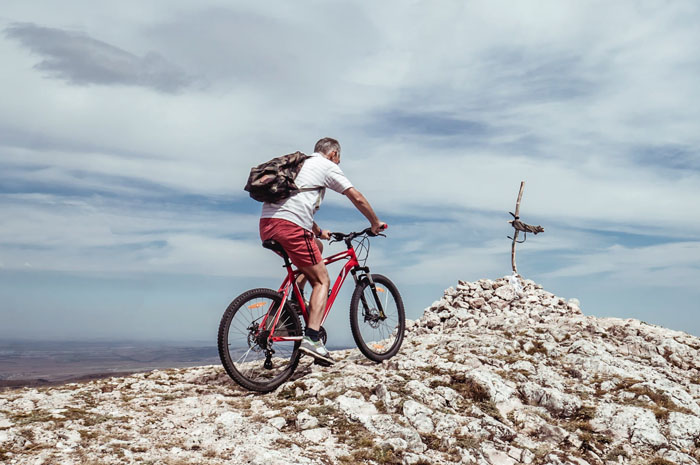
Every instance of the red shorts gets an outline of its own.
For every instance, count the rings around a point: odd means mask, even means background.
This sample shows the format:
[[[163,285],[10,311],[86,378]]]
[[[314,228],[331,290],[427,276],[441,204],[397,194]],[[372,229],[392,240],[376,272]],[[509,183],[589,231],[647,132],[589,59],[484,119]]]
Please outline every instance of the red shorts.
[[[287,220],[276,218],[261,218],[259,226],[261,240],[273,239],[280,243],[289,256],[292,263],[298,267],[306,267],[314,265],[322,261],[322,255],[318,248],[313,233]]]

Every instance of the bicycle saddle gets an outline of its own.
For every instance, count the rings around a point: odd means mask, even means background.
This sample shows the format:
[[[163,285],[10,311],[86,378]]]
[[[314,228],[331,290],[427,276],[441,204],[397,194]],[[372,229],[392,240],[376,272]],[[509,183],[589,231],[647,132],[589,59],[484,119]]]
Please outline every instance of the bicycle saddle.
[[[279,254],[284,258],[288,260],[288,256],[286,252],[283,248],[278,242],[273,239],[269,239],[262,242],[262,246]]]

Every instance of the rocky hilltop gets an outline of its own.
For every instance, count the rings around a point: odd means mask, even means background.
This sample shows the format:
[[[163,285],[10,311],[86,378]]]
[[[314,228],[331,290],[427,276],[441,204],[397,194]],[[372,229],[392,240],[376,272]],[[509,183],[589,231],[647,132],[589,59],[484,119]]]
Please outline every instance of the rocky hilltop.
[[[529,280],[520,294],[505,279],[461,282],[425,311],[420,319],[409,323],[400,355],[379,365],[367,361],[356,349],[333,353],[338,362],[333,368],[317,367],[304,358],[294,378],[273,393],[261,395],[243,391],[228,378],[220,366],[158,371],[45,389],[8,390],[0,393],[0,464],[112,464],[121,463],[178,464],[435,464],[458,463],[492,465],[529,464],[699,464],[700,452],[700,338],[630,319],[600,318],[582,315],[577,302],[559,298]]]

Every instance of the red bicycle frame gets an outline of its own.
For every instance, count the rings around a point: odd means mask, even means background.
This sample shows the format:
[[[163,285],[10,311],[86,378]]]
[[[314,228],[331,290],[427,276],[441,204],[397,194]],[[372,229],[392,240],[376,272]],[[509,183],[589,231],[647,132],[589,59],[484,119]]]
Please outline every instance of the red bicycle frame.
[[[282,300],[280,305],[274,315],[274,320],[272,325],[266,325],[268,318],[272,316],[270,313],[266,314],[261,322],[259,327],[261,331],[266,327],[276,328],[283,309],[292,288],[295,296],[298,302],[304,320],[308,323],[308,313],[296,280],[302,272],[297,269],[293,269],[291,265],[284,265],[287,270],[287,275],[279,289],[278,292],[282,293]],[[326,265],[345,259],[349,261],[344,265],[334,283],[328,298],[321,323],[324,323],[337,296],[349,272],[353,274],[353,277],[357,280],[355,276],[356,268],[361,268],[355,253],[354,247],[350,246],[346,251],[341,252],[323,259]],[[282,341],[294,341],[301,340],[303,336],[275,336],[273,329],[268,339],[273,342]]]

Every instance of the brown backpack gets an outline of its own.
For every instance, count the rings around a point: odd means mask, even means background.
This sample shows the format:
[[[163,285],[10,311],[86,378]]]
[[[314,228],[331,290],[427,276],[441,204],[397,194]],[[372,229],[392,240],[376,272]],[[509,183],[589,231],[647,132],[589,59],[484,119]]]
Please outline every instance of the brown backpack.
[[[315,190],[319,190],[319,187],[298,188],[294,181],[300,170],[303,164],[309,156],[298,151],[294,153],[274,158],[251,169],[249,177],[244,189],[249,192],[250,197],[261,202],[277,203],[299,192]]]

